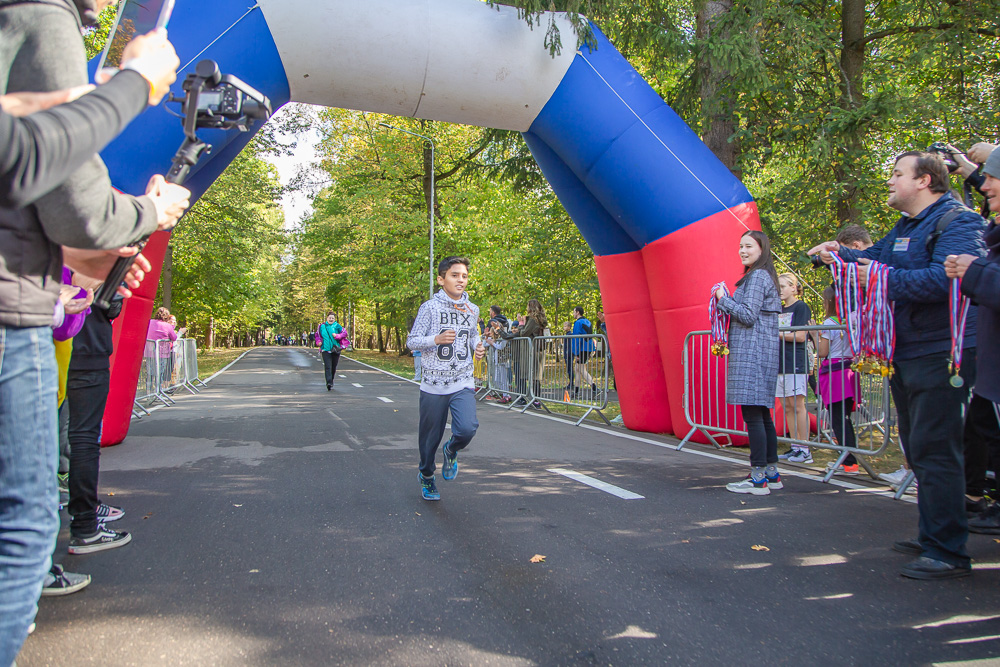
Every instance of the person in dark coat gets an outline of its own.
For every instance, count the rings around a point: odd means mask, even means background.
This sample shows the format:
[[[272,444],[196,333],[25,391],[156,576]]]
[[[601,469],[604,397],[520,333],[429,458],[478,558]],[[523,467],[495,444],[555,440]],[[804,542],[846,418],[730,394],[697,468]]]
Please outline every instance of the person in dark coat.
[[[948,255],[985,255],[982,217],[959,202],[949,191],[949,172],[939,155],[910,151],[898,156],[888,182],[888,205],[903,214],[891,231],[865,251],[854,251],[832,240],[810,249],[809,255],[818,254],[827,265],[835,261],[831,253],[836,251],[844,261],[866,263],[874,259],[892,268],[888,275],[888,297],[893,303],[896,342],[890,386],[898,415],[899,435],[918,484],[919,538],[896,541],[892,549],[917,558],[902,567],[900,573],[907,578],[938,580],[971,575],[971,562],[966,550],[968,531],[965,503],[965,475],[963,461],[963,419],[976,379],[976,308],[970,309],[964,336],[961,375],[955,378],[950,367],[949,282],[943,265]],[[866,287],[867,271],[859,271],[859,284]]]
[[[769,239],[762,231],[748,231],[741,237],[739,249],[740,259],[744,267],[744,275],[736,284],[733,296],[726,296],[721,288],[716,292],[719,310],[730,315],[729,342],[730,353],[727,357],[727,376],[726,399],[729,404],[739,406],[748,431],[750,448],[751,470],[747,478],[726,486],[730,492],[766,495],[772,490],[784,487],[776,466],[778,460],[776,431],[770,410],[774,407],[779,357],[778,316],[782,309]]]
[[[978,336],[975,395],[993,403],[994,415],[1000,402],[1000,344],[997,337],[1000,333],[1000,229],[994,220],[989,224],[984,239],[988,252],[986,258],[971,254],[948,255],[944,264],[948,278],[961,280],[961,291],[978,305]],[[990,210],[1000,212],[1000,150],[992,150],[982,168],[984,179],[982,190],[986,195]],[[994,500],[979,516],[969,520],[969,528],[971,532],[1000,535],[1000,501]],[[994,450],[990,453],[995,465],[1000,459],[1000,453]]]

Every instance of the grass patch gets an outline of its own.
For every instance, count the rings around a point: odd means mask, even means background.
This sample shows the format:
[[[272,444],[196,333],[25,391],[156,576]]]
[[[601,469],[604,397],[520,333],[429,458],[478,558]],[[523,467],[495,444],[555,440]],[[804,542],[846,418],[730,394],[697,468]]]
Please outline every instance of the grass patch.
[[[412,356],[399,356],[398,352],[392,351],[385,353],[381,353],[377,351],[352,349],[343,356],[398,375],[408,379],[414,376],[414,365]]]
[[[223,368],[249,349],[247,348],[215,348],[211,349],[199,349],[197,354],[199,378],[205,379]]]

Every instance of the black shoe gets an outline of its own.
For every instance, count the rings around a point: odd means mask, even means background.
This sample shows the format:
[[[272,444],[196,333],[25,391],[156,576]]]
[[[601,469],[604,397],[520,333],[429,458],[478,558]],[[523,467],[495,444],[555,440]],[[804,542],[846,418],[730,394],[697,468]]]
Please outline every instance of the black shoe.
[[[975,501],[966,496],[965,499],[965,509],[968,517],[976,516],[985,511],[990,506],[990,500],[986,497],[982,497]]]
[[[327,384],[327,389],[329,392],[332,388],[332,384]]]
[[[513,403],[512,407],[523,407],[527,405],[527,401],[523,398],[519,398]]]
[[[968,566],[963,567],[954,565],[938,560],[922,556],[902,567],[900,572],[902,576],[915,579],[928,580],[935,580],[957,578],[972,575],[972,569]]]
[[[1000,501],[995,501],[985,510],[978,516],[969,520],[968,525],[970,532],[979,534],[1000,535]]]
[[[892,548],[894,551],[908,555],[918,556],[922,556],[924,550],[917,540],[905,540],[901,541],[893,542]]]

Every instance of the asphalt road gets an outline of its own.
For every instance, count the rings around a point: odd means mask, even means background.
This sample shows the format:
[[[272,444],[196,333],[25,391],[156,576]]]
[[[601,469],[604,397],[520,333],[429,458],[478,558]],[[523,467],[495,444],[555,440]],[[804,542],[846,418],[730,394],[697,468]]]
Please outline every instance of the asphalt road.
[[[417,386],[344,358],[334,390],[326,392],[318,353],[298,347],[253,350],[203,390],[134,423],[127,441],[102,453],[101,490],[105,500],[128,512],[114,527],[133,532],[132,544],[87,556],[67,556],[64,529],[55,556],[69,570],[93,574],[94,582],[80,594],[41,600],[37,629],[19,656],[18,665],[580,665],[747,664],[838,665],[999,664],[1000,651],[1000,542],[989,536],[971,536],[974,576],[947,582],[917,582],[897,575],[907,558],[888,549],[892,541],[916,535],[916,506],[872,493],[864,484],[825,485],[806,475],[786,475],[785,489],[762,498],[726,493],[723,485],[745,474],[745,462],[701,450],[674,452],[668,440],[612,428],[578,427],[536,414],[521,415],[480,403],[478,435],[461,457],[458,479],[439,483],[442,502],[423,502],[416,477]],[[642,497],[627,500],[552,470],[574,471]]]

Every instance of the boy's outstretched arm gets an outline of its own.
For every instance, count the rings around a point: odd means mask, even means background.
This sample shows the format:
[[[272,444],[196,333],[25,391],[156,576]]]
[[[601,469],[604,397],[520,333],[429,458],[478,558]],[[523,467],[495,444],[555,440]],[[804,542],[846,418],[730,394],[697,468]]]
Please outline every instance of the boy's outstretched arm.
[[[434,340],[435,336],[432,332],[431,310],[429,302],[425,302],[419,309],[413,325],[407,337],[406,345],[411,350],[420,350],[421,352],[436,349],[437,345]]]

